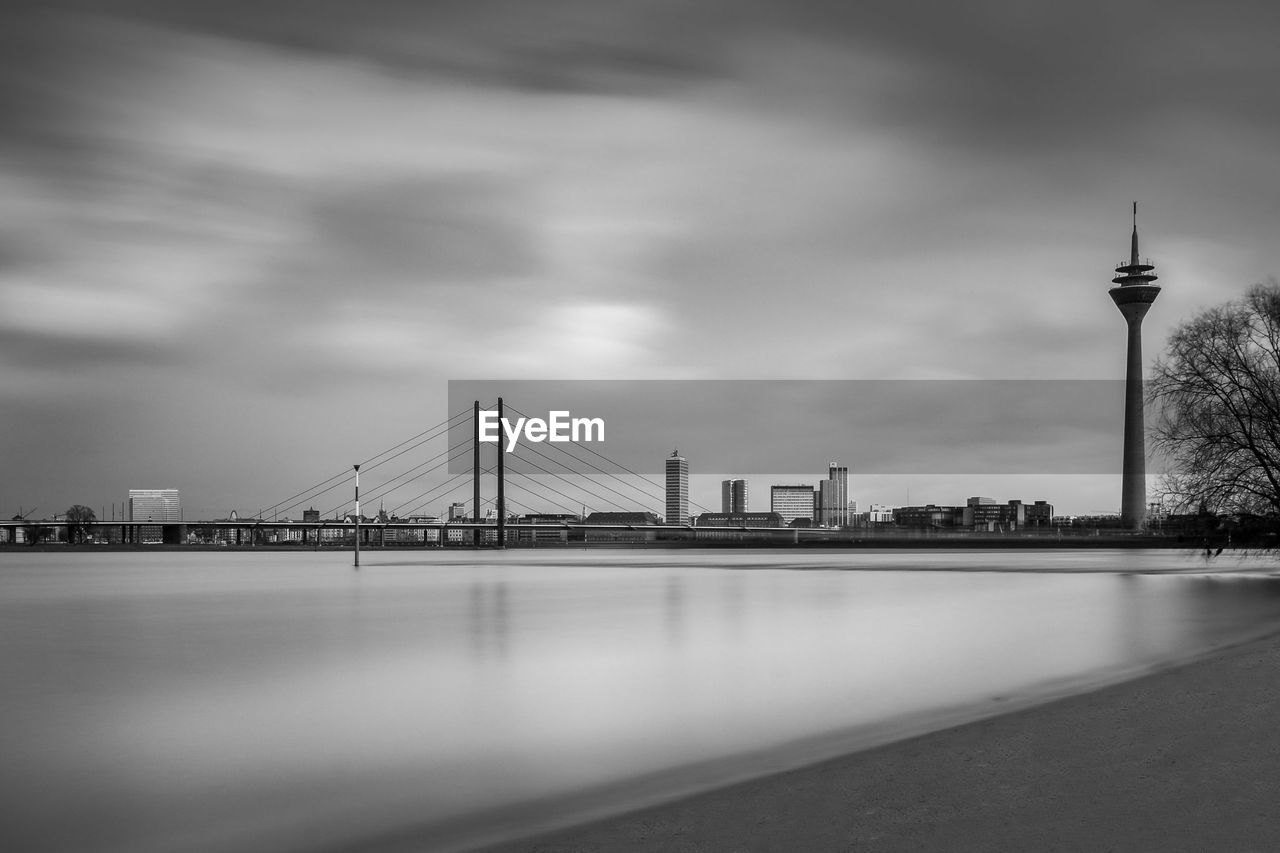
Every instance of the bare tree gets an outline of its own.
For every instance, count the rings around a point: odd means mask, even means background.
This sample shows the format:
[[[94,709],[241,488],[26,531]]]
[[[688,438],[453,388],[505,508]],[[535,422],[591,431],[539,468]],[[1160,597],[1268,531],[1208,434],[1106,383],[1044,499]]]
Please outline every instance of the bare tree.
[[[1155,450],[1163,453],[1170,467],[1162,482],[1162,491],[1175,509],[1185,512],[1216,513],[1249,520],[1273,530],[1280,515],[1280,286],[1274,281],[1252,288],[1243,298],[1206,310],[1174,331],[1147,387],[1154,413],[1153,432]]]
[[[93,510],[86,506],[77,504],[69,507],[65,514],[65,518],[67,526],[68,540],[69,544],[82,543],[89,535],[90,529],[89,525],[97,519]]]

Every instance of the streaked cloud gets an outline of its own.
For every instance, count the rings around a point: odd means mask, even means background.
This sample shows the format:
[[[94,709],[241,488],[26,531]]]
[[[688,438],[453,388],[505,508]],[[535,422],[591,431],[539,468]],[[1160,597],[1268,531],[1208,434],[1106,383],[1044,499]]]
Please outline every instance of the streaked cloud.
[[[1104,292],[1127,246],[1127,203],[1142,199],[1144,244],[1168,287],[1146,325],[1149,356],[1178,320],[1275,272],[1273,151],[1276,11],[1256,4],[963,4],[772,2],[440,2],[65,0],[16,9],[0,36],[0,400],[7,430],[30,444],[0,500],[28,504],[108,501],[148,472],[218,505],[264,501],[311,477],[330,455],[360,456],[444,416],[444,381],[487,374],[549,378],[1114,378],[1121,373],[1120,322]],[[52,417],[93,423],[113,464],[79,459],[72,477],[58,448],[41,446]],[[236,463],[241,480],[179,451],[176,434]],[[333,417],[322,437],[309,426],[350,399],[378,408],[377,419]],[[73,485],[53,496],[28,494],[53,481]],[[815,448],[815,468],[843,449]]]

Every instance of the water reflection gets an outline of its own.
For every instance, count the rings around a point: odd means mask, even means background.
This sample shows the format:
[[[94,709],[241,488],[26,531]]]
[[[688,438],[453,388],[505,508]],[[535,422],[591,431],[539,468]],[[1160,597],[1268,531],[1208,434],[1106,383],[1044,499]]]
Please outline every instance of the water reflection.
[[[468,624],[474,658],[479,661],[494,659],[500,660],[506,658],[508,641],[508,624],[507,585],[505,581],[491,582],[476,581],[470,584],[470,616]]]
[[[741,636],[746,606],[745,601],[745,578],[742,572],[731,572],[726,577],[721,586],[722,591],[721,600],[722,605],[721,612],[725,623],[727,636],[731,639],[735,640]]]
[[[684,637],[683,623],[684,619],[684,612],[683,591],[681,581],[679,577],[673,575],[666,578],[665,585],[663,614],[666,637],[669,644],[678,647],[682,644]]]
[[[558,801],[582,790],[608,790],[615,806],[635,796],[630,779],[815,738],[871,729],[916,715],[1094,681],[1206,649],[1280,624],[1280,579],[1246,574],[1193,576],[1183,555],[1127,552],[993,553],[536,552],[434,555],[404,565],[372,563],[354,575],[341,555],[224,556],[195,554],[2,555],[0,608],[0,727],[22,735],[7,753],[0,849],[221,851],[352,844],[393,827],[414,826],[426,848],[446,847],[517,803]]]

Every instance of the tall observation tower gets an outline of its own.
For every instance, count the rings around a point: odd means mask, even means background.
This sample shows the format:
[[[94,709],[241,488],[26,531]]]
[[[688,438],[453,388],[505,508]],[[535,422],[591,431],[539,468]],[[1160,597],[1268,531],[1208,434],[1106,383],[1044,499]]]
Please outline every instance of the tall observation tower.
[[[1128,326],[1122,484],[1121,522],[1125,527],[1135,530],[1142,528],[1146,512],[1146,493],[1143,388],[1143,365],[1141,339],[1141,322],[1160,291],[1160,286],[1153,283],[1158,277],[1153,274],[1154,266],[1139,260],[1136,220],[1136,201],[1132,207],[1134,220],[1129,263],[1116,267],[1115,286],[1108,292],[1126,321]]]

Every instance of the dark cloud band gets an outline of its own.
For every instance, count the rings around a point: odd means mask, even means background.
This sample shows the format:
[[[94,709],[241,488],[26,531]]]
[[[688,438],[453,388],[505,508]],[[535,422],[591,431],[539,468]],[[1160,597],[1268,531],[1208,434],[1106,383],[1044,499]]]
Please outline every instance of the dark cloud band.
[[[780,474],[822,470],[832,460],[859,474],[1102,474],[1118,472],[1125,383],[1118,380],[849,380],[561,381],[539,380],[454,380],[449,383],[449,413],[468,413],[478,399],[483,409],[493,409],[501,395],[509,423],[520,417],[547,419],[551,411],[569,412],[573,418],[601,418],[604,423],[604,440],[576,445],[521,439],[507,466],[520,473],[593,473],[593,465],[613,473],[662,474],[664,459],[677,448],[696,473],[717,475]],[[469,418],[460,421],[450,434],[450,447],[468,443],[473,427]],[[471,455],[459,454],[450,464],[454,474],[470,470]],[[487,445],[485,467],[492,466],[494,445]]]

